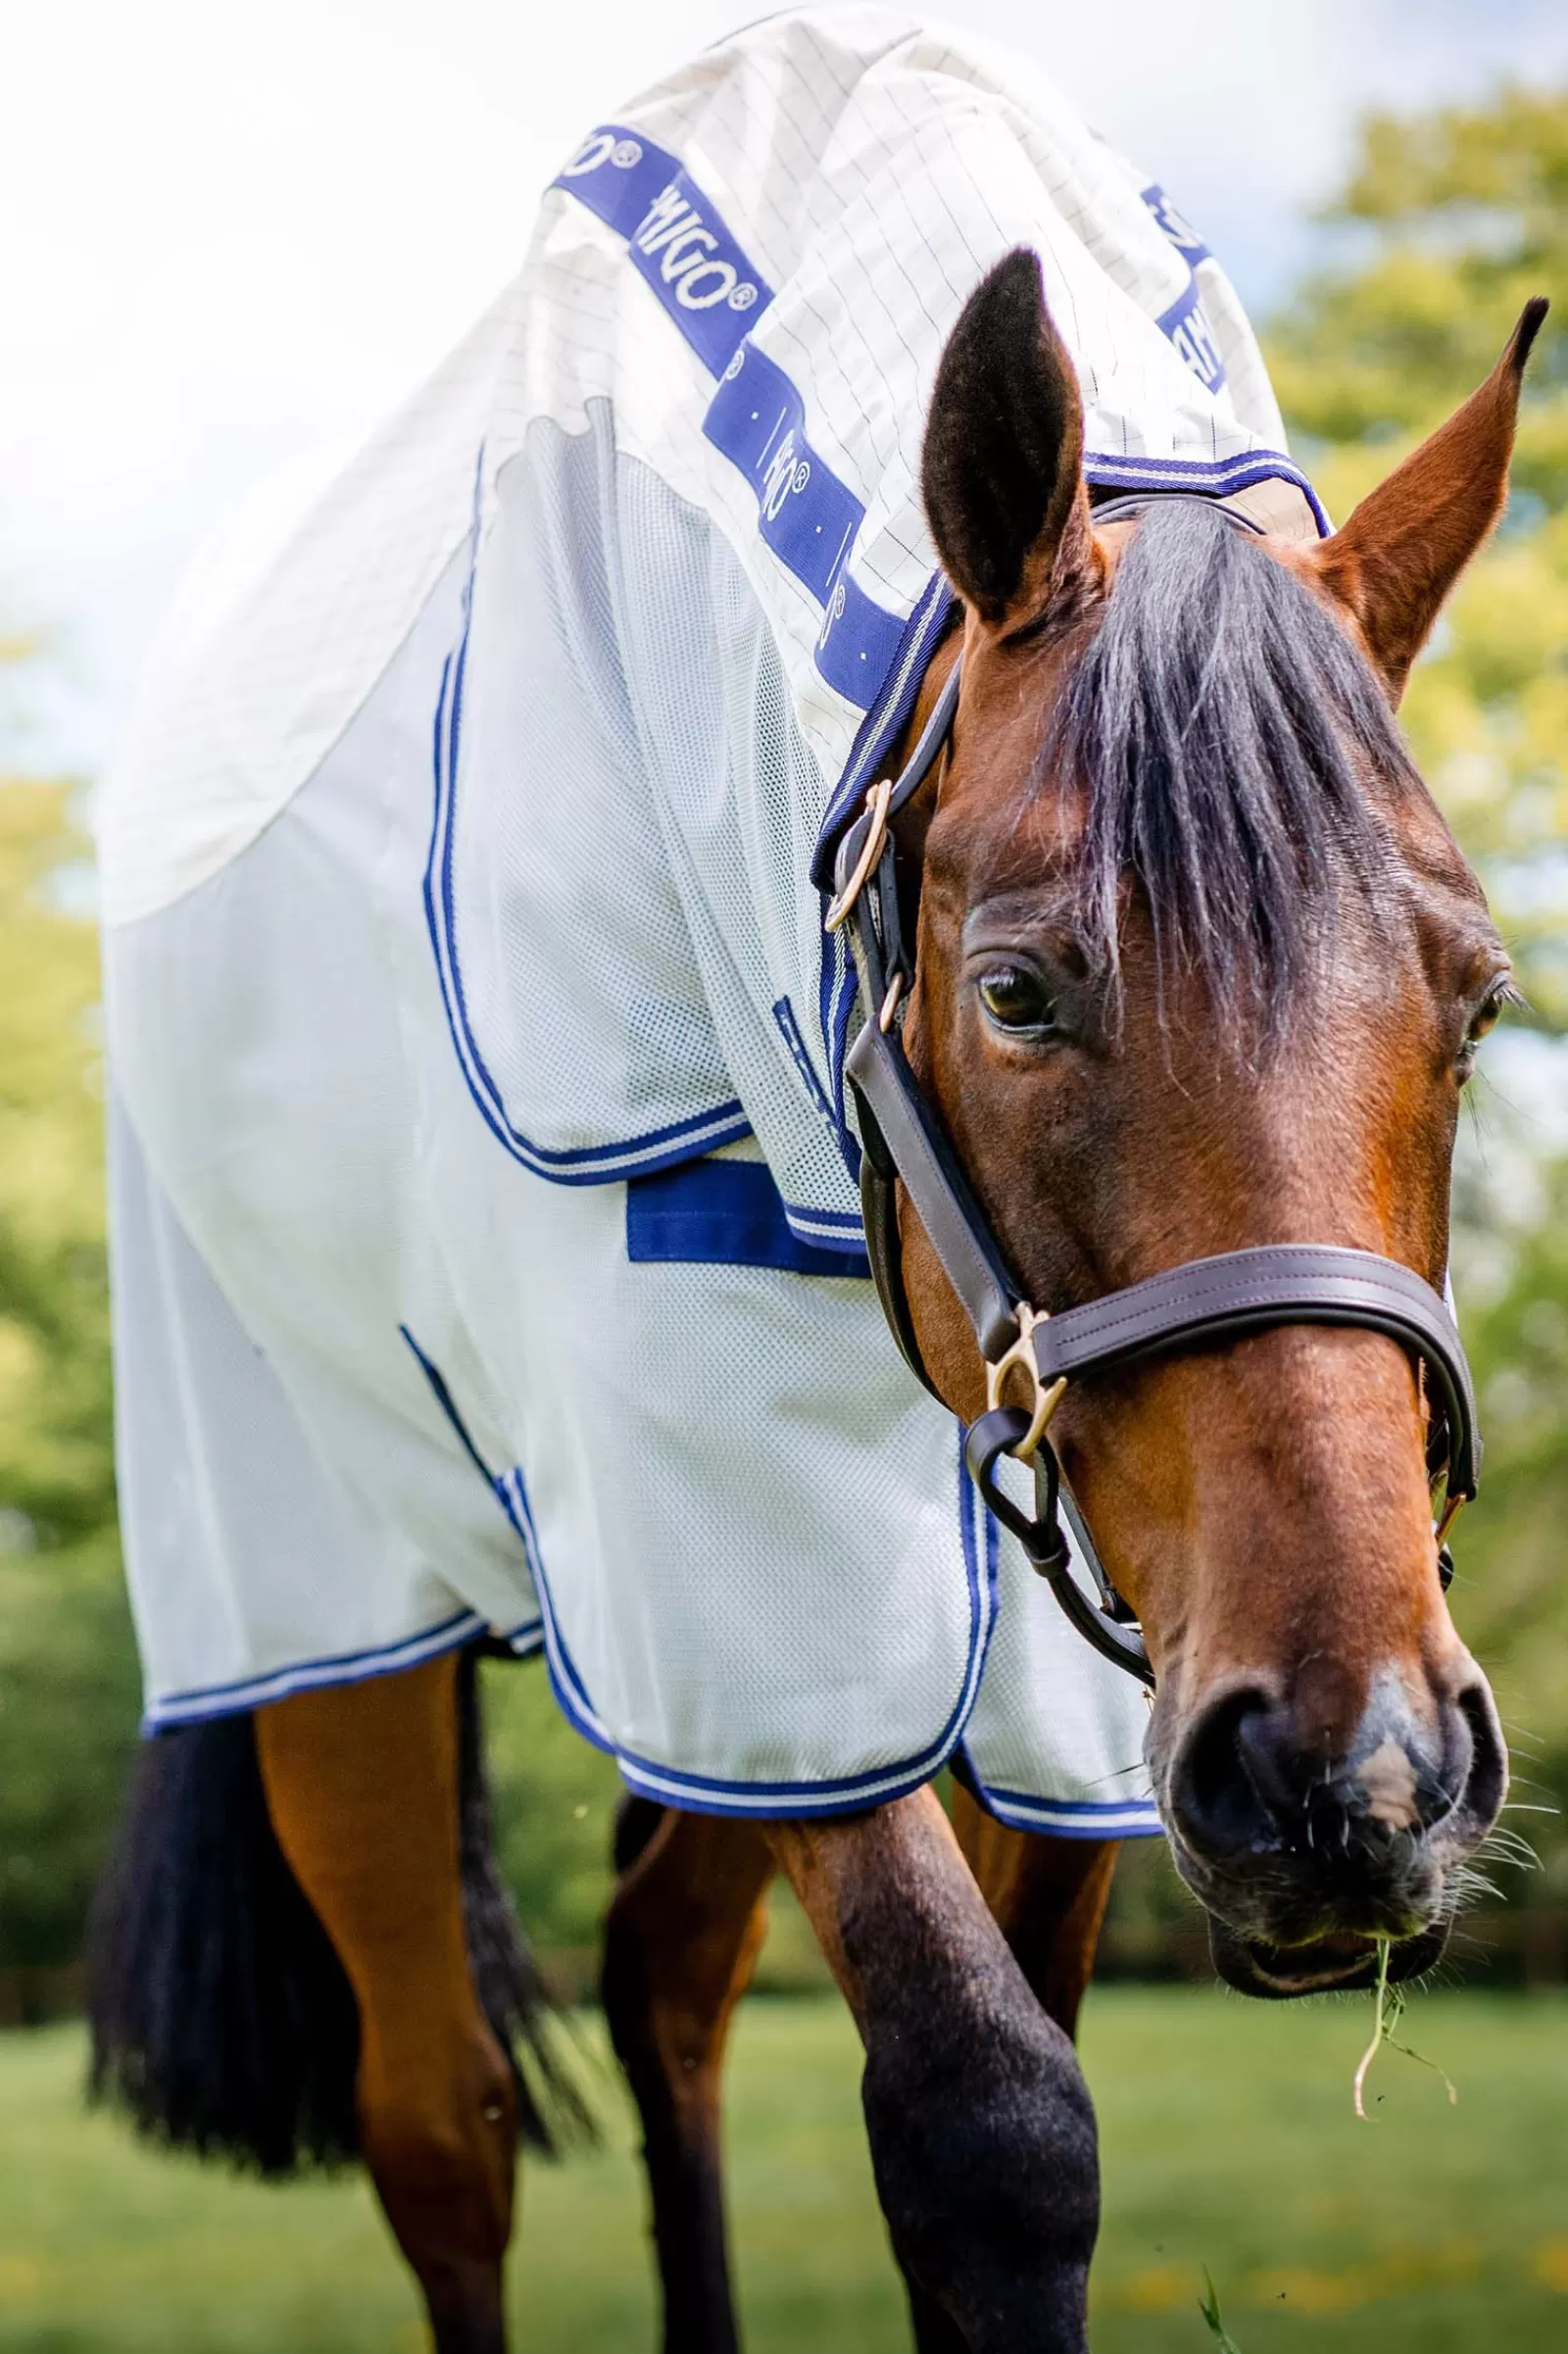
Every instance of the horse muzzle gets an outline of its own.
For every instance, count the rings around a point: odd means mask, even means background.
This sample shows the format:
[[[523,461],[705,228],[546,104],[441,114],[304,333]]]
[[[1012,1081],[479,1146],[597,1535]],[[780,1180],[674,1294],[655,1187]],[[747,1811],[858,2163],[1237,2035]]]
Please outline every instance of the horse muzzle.
[[[1210,1915],[1215,1962],[1221,1976],[1242,1990],[1273,1997],[1365,1985],[1376,1973],[1378,1940],[1392,1939],[1391,1977],[1416,1976],[1440,1957],[1454,1908],[1454,1874],[1493,1828],[1507,1786],[1505,1748],[1485,1679],[1466,1662],[1467,1671],[1450,1695],[1431,1694],[1427,1708],[1412,1709],[1401,1681],[1387,1671],[1374,1680],[1366,1706],[1348,1741],[1329,1744],[1316,1718],[1253,1684],[1234,1687],[1208,1699],[1182,1729],[1158,1781],[1176,1868]]]

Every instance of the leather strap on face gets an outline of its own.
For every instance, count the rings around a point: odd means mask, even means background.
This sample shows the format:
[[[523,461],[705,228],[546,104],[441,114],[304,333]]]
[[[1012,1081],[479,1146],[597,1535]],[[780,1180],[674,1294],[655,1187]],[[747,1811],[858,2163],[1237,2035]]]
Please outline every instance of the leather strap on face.
[[[1448,1436],[1446,1492],[1451,1499],[1474,1496],[1479,1476],[1479,1439],[1473,1387],[1459,1333],[1445,1300],[1414,1270],[1379,1254],[1340,1247],[1285,1245],[1243,1250],[1190,1261],[1088,1304],[1037,1320],[1030,1336],[1041,1379],[1046,1383],[1180,1347],[1203,1346],[1288,1323],[1373,1329],[1403,1344],[1426,1366],[1441,1398]]]
[[[1017,1538],[1078,1631],[1101,1652],[1152,1688],[1148,1652],[1060,1483],[1059,1466],[1044,1431],[1066,1381],[1178,1348],[1205,1347],[1289,1323],[1356,1327],[1386,1334],[1427,1369],[1442,1411],[1438,1471],[1446,1470],[1446,1503],[1438,1533],[1440,1571],[1446,1586],[1453,1567],[1442,1540],[1456,1507],[1477,1491],[1481,1451],[1474,1393],[1460,1335],[1444,1299],[1412,1269],[1379,1254],[1333,1246],[1268,1245],[1191,1261],[1079,1307],[1039,1315],[1023,1300],[935,1109],[925,1099],[904,1051],[898,1017],[914,962],[902,935],[893,818],[928,776],[945,747],[957,705],[961,664],[956,663],[900,777],[872,788],[865,811],[840,843],[829,926],[848,925],[864,1021],[844,1067],[856,1101],[862,1140],[861,1198],[870,1265],[887,1321],[905,1357],[925,1387],[939,1397],[922,1360],[902,1272],[895,1187],[901,1181],[970,1324],[989,1372],[990,1404],[966,1435],[966,1461],[987,1505]],[[1035,1489],[1032,1516],[1000,1484],[1003,1454],[1032,1464]],[[1099,1591],[1098,1606],[1075,1581],[1060,1513],[1065,1508]],[[1034,1410],[1002,1401],[1003,1363],[1033,1373]],[[1147,501],[1115,502],[1133,512]],[[1232,513],[1237,528],[1256,528]]]

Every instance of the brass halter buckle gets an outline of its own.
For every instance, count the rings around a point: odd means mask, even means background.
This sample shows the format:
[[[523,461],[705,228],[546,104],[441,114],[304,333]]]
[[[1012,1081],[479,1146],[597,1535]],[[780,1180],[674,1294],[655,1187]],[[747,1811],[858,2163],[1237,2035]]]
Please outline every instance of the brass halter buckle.
[[[887,835],[888,811],[894,789],[894,779],[883,779],[872,787],[865,798],[869,821],[866,838],[853,872],[823,919],[823,930],[828,933],[836,932],[848,918],[880,858]]]
[[[987,1411],[996,1411],[1004,1402],[1003,1392],[1008,1377],[1015,1369],[1025,1374],[1032,1387],[1032,1415],[1028,1431],[1020,1441],[1006,1451],[1012,1458],[1024,1463],[1032,1462],[1068,1384],[1064,1375],[1048,1386],[1042,1382],[1032,1343],[1034,1328],[1048,1319],[1021,1301],[1016,1308],[1019,1336],[998,1360],[987,1363]]]

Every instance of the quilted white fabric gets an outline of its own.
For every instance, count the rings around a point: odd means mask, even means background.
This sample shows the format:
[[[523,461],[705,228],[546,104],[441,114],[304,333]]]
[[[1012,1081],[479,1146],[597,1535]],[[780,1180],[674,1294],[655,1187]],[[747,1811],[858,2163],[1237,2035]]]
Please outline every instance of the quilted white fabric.
[[[127,1114],[118,1202],[122,1392],[140,1381],[175,1404],[122,1420],[130,1554],[157,1722],[341,1672],[481,1621],[545,1640],[564,1703],[649,1787],[752,1806],[906,1786],[973,1725],[1018,1802],[1149,1814],[1136,1790],[1137,1697],[1069,1638],[957,1484],[956,1435],[899,1366],[863,1282],[790,1265],[629,1256],[637,1184],[715,1151],[764,1165],[797,1245],[852,1251],[860,1227],[841,1085],[851,988],[842,945],[823,939],[822,847],[900,727],[948,606],[916,498],[921,422],[945,334],[986,269],[1017,243],[1033,246],[1084,390],[1092,481],[1304,496],[1250,328],[1219,267],[1160,189],[1103,144],[1029,63],[885,9],[846,6],[773,18],[709,53],[588,134],[548,191],[522,271],[429,386],[321,494],[270,496],[194,578],[168,628],[101,813],[113,1056]],[[213,1412],[249,1347],[270,1368],[257,1428],[293,1423],[276,1462],[313,1458],[330,1495],[300,1519],[318,1574],[263,1596],[266,1551]],[[382,1532],[334,1569],[318,1556],[346,1508]],[[482,1535],[450,1498],[481,1459]],[[204,1601],[200,1544],[227,1565]]]

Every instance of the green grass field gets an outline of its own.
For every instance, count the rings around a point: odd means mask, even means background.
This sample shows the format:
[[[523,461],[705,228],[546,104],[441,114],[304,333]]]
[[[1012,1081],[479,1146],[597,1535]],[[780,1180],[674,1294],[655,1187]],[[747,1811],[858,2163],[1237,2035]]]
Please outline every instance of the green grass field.
[[[1212,2354],[1195,2303],[1206,2263],[1241,2353],[1555,2354],[1568,2343],[1568,2000],[1446,1995],[1417,2001],[1408,2033],[1459,2082],[1460,2105],[1450,2112],[1439,2082],[1395,2054],[1381,2058],[1371,2084],[1375,2125],[1352,2120],[1348,2085],[1366,2029],[1366,2003],[1270,2011],[1207,1992],[1108,1988],[1093,1996],[1084,2046],[1104,2128],[1106,2224],[1094,2291],[1096,2354]],[[0,2354],[416,2354],[424,2342],[414,2304],[364,2185],[352,2180],[272,2190],[133,2149],[118,2125],[80,2111],[81,2038],[73,2029],[0,2039]],[[742,2012],[731,2083],[730,2133],[735,2233],[749,2354],[891,2354],[908,2343],[859,2134],[855,2038],[835,1998],[756,1999]],[[610,2145],[599,2155],[528,2174],[513,2285],[519,2354],[643,2354],[656,2343],[631,2130],[609,2076],[603,2078]]]

